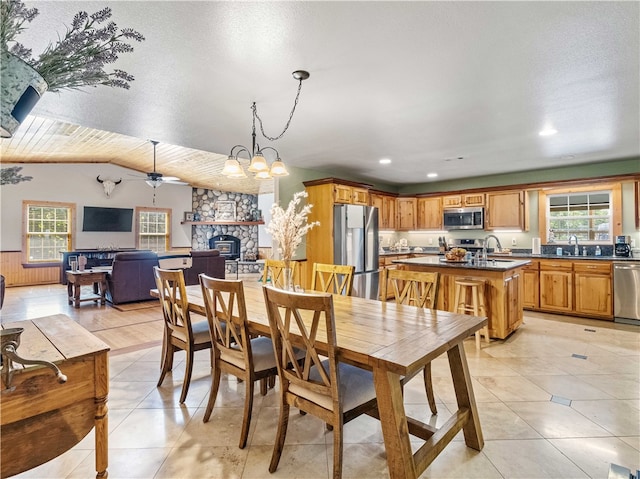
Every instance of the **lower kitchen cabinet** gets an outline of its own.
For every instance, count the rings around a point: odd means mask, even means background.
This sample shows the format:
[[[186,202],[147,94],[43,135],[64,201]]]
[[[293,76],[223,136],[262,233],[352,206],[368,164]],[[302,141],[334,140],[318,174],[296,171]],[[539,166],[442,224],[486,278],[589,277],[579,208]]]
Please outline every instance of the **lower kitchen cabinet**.
[[[535,310],[613,320],[613,308],[612,263],[607,261],[569,260],[534,260],[523,270],[524,292],[524,299],[523,304],[525,309]],[[535,263],[539,262],[539,270]]]
[[[527,309],[538,309],[540,304],[539,299],[540,288],[539,283],[539,260],[532,260],[530,264],[524,267],[522,272],[523,290],[523,307]]]
[[[569,261],[540,261],[539,285],[540,289],[540,309],[548,311],[557,312],[568,313],[573,311],[573,280],[572,263]]]
[[[574,262],[574,269],[575,299],[575,313],[592,316],[600,316],[612,320],[613,318],[612,303],[612,275],[610,263],[604,263],[595,262]]]

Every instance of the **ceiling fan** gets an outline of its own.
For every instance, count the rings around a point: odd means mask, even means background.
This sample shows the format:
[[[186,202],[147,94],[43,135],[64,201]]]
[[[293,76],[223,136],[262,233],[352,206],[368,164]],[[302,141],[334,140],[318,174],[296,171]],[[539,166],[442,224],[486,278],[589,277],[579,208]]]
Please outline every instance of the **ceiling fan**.
[[[183,185],[187,185],[188,183],[181,181],[180,178],[172,176],[163,176],[163,174],[156,171],[156,145],[160,142],[153,140],[149,140],[153,145],[153,172],[146,172],[146,178],[145,182],[154,189],[159,187],[165,183],[170,184]]]

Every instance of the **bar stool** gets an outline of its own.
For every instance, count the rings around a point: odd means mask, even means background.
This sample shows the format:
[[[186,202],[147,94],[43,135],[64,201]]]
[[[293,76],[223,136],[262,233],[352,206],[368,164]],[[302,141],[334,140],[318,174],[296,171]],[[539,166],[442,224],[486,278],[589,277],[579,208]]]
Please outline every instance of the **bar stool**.
[[[455,286],[454,305],[453,312],[465,314],[471,313],[475,316],[487,316],[485,304],[484,289],[485,291],[485,282],[481,280],[476,280],[464,278],[459,278],[455,280]],[[481,346],[480,341],[480,334],[483,334],[487,343],[490,342],[488,325],[475,332],[476,348],[479,350]]]

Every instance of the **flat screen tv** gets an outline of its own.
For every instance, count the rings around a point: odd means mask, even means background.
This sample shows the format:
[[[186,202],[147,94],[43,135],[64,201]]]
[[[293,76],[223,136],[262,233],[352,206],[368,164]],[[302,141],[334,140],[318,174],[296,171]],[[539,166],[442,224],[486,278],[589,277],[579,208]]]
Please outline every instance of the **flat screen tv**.
[[[82,230],[86,232],[132,232],[133,209],[119,208],[91,207],[85,205],[84,209],[83,226]]]

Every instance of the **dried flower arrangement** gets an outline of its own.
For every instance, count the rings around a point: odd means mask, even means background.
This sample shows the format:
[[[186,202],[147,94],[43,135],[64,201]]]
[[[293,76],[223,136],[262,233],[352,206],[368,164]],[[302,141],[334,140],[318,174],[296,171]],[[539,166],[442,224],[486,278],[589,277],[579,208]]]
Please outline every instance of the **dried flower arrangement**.
[[[48,91],[58,91],[62,89],[76,89],[80,87],[103,85],[128,89],[134,77],[126,72],[116,69],[110,73],[104,72],[105,65],[116,62],[119,54],[133,51],[133,47],[126,40],[141,42],[145,39],[143,35],[130,28],[119,29],[113,21],[109,21],[103,27],[98,26],[111,18],[112,14],[108,7],[90,15],[83,11],[78,12],[66,34],[55,43],[50,43],[46,50],[36,58],[32,58],[32,51],[16,41],[17,35],[25,29],[25,24],[33,21],[39,13],[37,8],[26,8],[21,0],[0,0],[0,52],[12,54],[25,62],[41,75],[48,85]]]
[[[291,260],[297,248],[301,243],[303,238],[309,230],[316,226],[321,225],[317,220],[308,224],[307,219],[313,205],[308,204],[299,209],[301,199],[309,196],[305,191],[295,193],[286,210],[275,203],[271,208],[272,219],[266,229],[278,243],[278,250],[282,259],[286,261]]]

